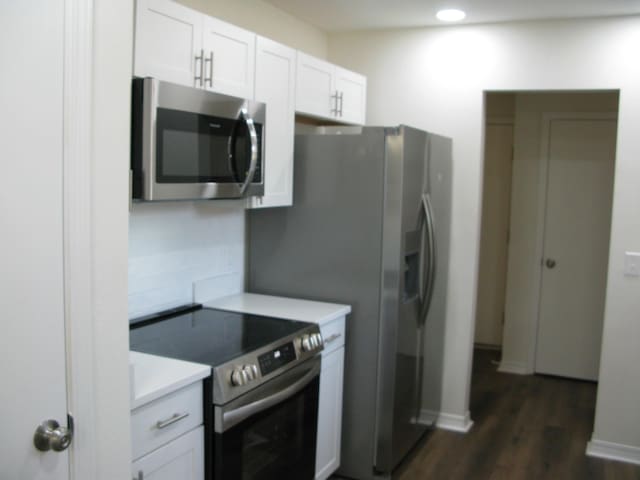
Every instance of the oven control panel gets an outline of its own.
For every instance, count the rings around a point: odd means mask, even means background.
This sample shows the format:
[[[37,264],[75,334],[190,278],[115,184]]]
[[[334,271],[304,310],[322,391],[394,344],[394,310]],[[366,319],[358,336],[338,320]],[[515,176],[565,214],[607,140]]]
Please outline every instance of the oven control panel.
[[[289,342],[271,351],[259,356],[258,359],[260,366],[260,370],[263,376],[267,375],[288,363],[296,360],[296,354],[293,342]]]

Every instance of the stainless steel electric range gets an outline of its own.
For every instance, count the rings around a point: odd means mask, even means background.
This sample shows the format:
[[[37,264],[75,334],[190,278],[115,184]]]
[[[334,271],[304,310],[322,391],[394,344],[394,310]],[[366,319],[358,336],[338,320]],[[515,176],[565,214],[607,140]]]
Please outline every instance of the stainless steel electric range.
[[[210,365],[213,375],[204,382],[205,449],[205,472],[207,480],[265,480],[291,478],[302,480],[314,478],[320,362],[323,341],[317,325],[296,321],[230,312],[192,305],[132,320],[130,328],[130,350]]]

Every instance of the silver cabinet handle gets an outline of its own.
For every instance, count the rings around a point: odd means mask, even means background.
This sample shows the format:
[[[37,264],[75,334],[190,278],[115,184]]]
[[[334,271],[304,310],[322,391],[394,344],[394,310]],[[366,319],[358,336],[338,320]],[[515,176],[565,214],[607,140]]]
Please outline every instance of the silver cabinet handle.
[[[195,57],[195,69],[197,73],[198,67],[198,61],[200,62],[199,75],[194,76],[194,79],[197,83],[199,80],[199,87],[203,87],[204,62],[204,51],[205,50],[201,49],[200,55]]]
[[[323,343],[327,344],[331,343],[341,337],[341,334],[332,334],[332,335],[325,339]]]
[[[340,92],[339,97],[340,106],[339,107],[339,116],[342,117],[343,115],[343,98],[344,92]]]
[[[335,94],[334,94],[329,97],[333,100],[333,107],[330,111],[330,113],[336,116],[338,116],[338,111],[339,113],[338,107],[339,97],[339,93],[336,89]]]
[[[212,80],[213,82],[213,68],[214,52],[212,51],[211,50],[209,58],[205,59],[204,61],[205,67],[208,62],[209,66],[209,76],[204,78],[204,80],[205,88],[208,82],[210,88],[213,86]]]
[[[165,420],[159,421],[155,424],[158,429],[162,429],[167,427],[189,416],[189,412],[186,412],[181,414],[177,413],[173,414],[170,418]]]

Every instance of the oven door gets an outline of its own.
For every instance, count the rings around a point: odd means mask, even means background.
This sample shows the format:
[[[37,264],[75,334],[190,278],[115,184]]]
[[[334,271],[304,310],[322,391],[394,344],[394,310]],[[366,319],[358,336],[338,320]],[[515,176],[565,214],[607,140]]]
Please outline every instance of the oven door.
[[[315,473],[315,461],[320,367],[321,357],[317,356],[222,407],[215,406],[215,422],[213,466],[214,480],[280,480],[284,479],[313,480]]]

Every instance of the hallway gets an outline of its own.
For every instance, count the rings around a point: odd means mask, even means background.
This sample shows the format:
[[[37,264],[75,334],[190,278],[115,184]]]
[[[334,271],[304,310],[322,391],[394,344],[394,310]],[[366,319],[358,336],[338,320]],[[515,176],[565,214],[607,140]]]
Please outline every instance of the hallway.
[[[640,480],[640,466],[587,457],[584,451],[592,433],[597,384],[538,375],[524,376],[498,373],[492,361],[499,359],[499,352],[486,350],[475,350],[470,405],[474,426],[467,435],[441,430],[434,431],[421,442],[413,453],[399,468],[393,478],[399,480],[422,480],[427,479],[446,480],[595,479]]]

